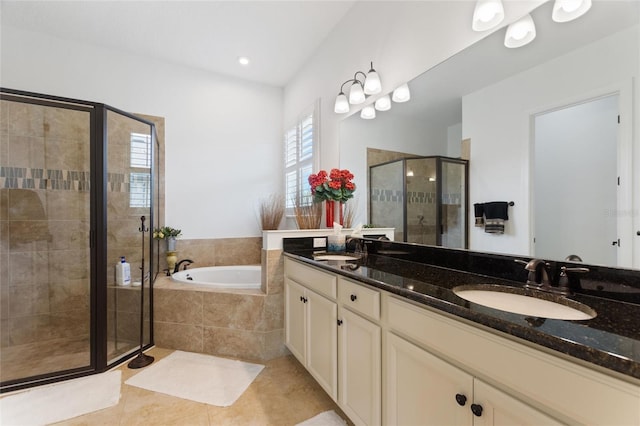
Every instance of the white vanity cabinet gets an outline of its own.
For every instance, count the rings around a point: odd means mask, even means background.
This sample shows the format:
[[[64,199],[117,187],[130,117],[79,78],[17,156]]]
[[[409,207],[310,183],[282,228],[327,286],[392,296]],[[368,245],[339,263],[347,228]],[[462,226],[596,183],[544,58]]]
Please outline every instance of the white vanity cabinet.
[[[336,279],[334,275],[326,273],[285,259],[285,343],[288,348],[333,399],[337,399],[337,326]]]
[[[561,425],[561,423],[530,407],[516,399],[474,377],[470,374],[444,361],[427,351],[390,332],[386,337],[385,351],[386,355],[386,374],[385,425],[405,425],[438,426],[443,425],[468,426],[512,425],[527,426]]]
[[[640,425],[640,386],[637,381],[621,379],[574,358],[558,356],[533,344],[527,344],[482,326],[387,292],[285,257],[285,319],[286,345],[356,425],[421,425],[552,425],[567,424],[612,425]]]
[[[340,304],[338,318],[338,370],[339,384],[338,388],[339,404],[343,410],[356,425],[381,425],[381,328],[378,323],[380,316],[380,291],[338,277],[338,300]]]

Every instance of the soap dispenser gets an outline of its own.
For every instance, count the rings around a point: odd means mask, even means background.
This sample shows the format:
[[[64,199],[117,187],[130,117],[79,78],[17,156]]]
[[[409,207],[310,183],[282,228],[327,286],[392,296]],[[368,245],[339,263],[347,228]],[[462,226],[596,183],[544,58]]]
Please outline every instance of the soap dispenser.
[[[125,258],[123,255],[120,260],[115,266],[115,272],[116,284],[119,286],[127,286],[131,284],[131,275],[130,264],[126,262]]]

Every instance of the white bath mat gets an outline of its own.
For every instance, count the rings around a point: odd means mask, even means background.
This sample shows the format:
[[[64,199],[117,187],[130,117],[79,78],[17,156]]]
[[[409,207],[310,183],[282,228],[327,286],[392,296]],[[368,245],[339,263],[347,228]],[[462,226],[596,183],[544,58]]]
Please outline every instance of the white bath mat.
[[[182,398],[213,405],[226,407],[232,405],[249,386],[264,367],[263,365],[221,358],[209,355],[179,351],[176,351],[127,380],[126,384]]]
[[[116,370],[36,388],[4,397],[0,399],[0,425],[18,425],[23,426],[44,425],[61,421],[113,406],[118,404],[120,398],[121,378],[121,371]]]
[[[344,426],[348,424],[337,414],[332,410],[321,413],[309,419],[297,424],[296,426]]]

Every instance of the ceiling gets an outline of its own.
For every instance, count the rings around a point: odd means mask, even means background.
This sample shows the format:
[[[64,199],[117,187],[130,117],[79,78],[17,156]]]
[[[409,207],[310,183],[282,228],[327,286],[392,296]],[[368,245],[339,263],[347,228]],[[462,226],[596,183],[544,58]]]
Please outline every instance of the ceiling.
[[[256,82],[283,87],[304,64],[333,29],[343,18],[355,2],[351,0],[327,1],[216,1],[209,0],[191,1],[97,1],[93,0],[73,1],[0,1],[1,24],[114,49]],[[248,66],[240,66],[238,56],[247,56],[252,60]]]

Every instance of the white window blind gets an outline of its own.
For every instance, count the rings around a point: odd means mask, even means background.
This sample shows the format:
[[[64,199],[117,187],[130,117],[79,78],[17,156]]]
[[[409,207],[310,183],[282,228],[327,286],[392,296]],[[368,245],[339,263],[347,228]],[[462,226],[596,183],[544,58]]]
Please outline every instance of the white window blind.
[[[314,171],[318,141],[318,107],[319,101],[316,101],[310,111],[300,116],[295,125],[286,131],[284,136],[285,162],[285,192],[287,212],[291,213],[296,203],[303,205],[312,203],[310,187],[308,183],[308,176]]]
[[[129,194],[130,202],[130,207],[146,208],[150,207],[151,195],[151,182],[150,178],[151,158],[151,136],[147,134],[131,133],[130,140],[130,165],[131,169],[130,176],[130,190]]]

